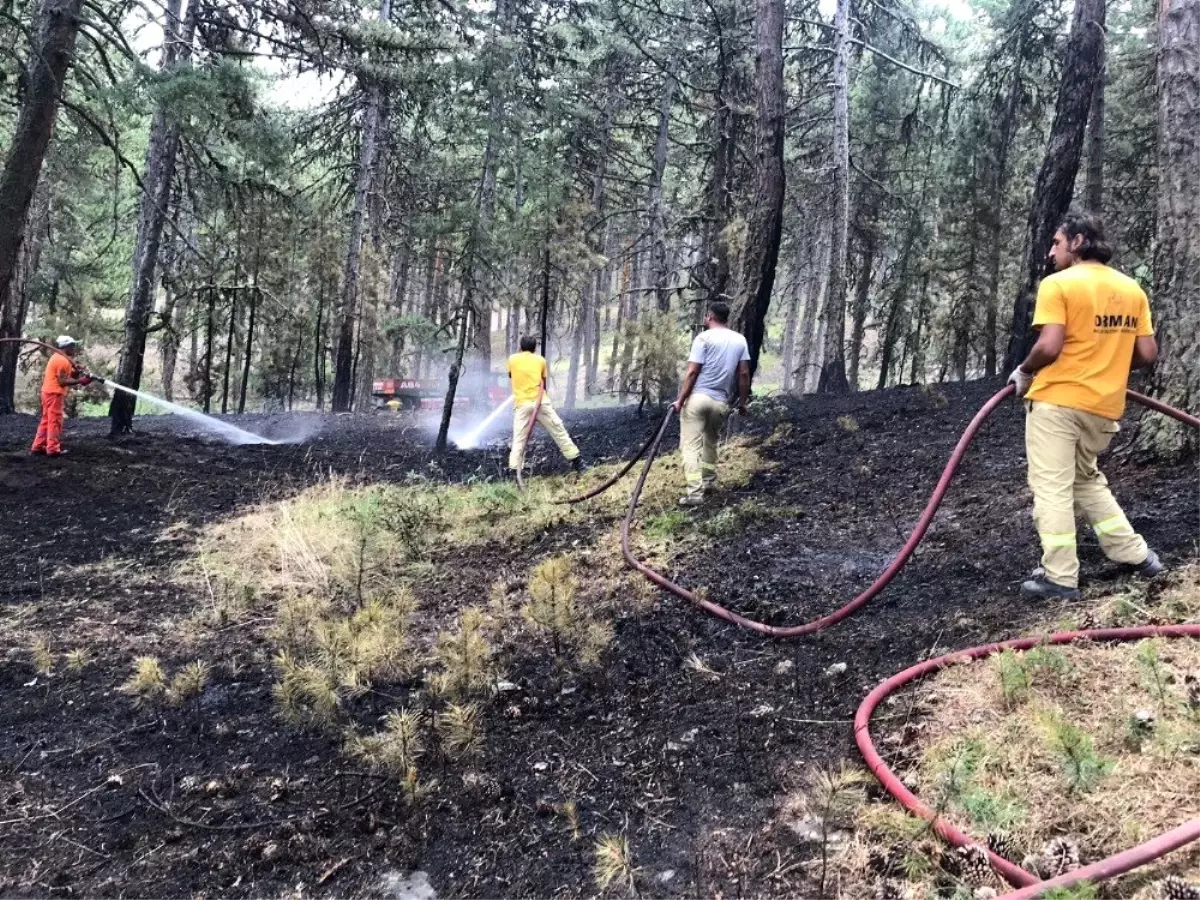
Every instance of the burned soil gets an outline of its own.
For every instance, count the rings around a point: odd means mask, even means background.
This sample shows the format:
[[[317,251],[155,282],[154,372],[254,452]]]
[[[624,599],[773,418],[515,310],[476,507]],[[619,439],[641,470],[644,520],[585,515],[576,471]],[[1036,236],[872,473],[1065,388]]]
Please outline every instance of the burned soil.
[[[0,565],[4,566],[0,672],[0,890],[5,896],[386,895],[412,870],[425,872],[438,896],[595,895],[593,840],[606,832],[627,837],[639,893],[652,896],[815,895],[818,847],[780,813],[815,768],[855,759],[849,718],[876,681],[927,654],[1052,624],[1067,608],[1020,600],[1015,589],[1038,557],[1024,482],[1021,410],[1009,402],[983,426],[918,554],[880,598],[848,621],[807,640],[778,644],[741,632],[671,598],[629,605],[616,616],[616,639],[598,672],[564,675],[546,658],[525,655],[504,676],[511,686],[485,709],[486,746],[470,777],[448,765],[428,801],[414,809],[393,782],[351,763],[334,737],[285,727],[273,714],[270,645],[253,619],[198,631],[180,626],[208,601],[176,575],[205,527],[338,474],[353,482],[491,479],[503,476],[503,448],[432,455],[428,432],[409,419],[392,417],[231,417],[239,425],[271,435],[302,426],[316,433],[302,444],[238,448],[205,442],[170,418],[145,419],[135,439],[110,443],[103,422],[72,421],[65,438],[72,455],[51,461],[23,453],[34,424],[28,416],[0,419]],[[770,401],[741,424],[770,465],[675,527],[682,540],[665,554],[670,575],[739,611],[778,624],[802,622],[835,608],[868,585],[896,552],[920,512],[962,430],[997,383]],[[1196,462],[1152,463],[1132,453],[1125,435],[1103,465],[1131,520],[1170,565],[1197,556]],[[517,547],[497,541],[433,558],[420,586],[420,616],[447,620],[466,603],[479,602],[498,577],[519,585],[534,561],[589,544],[613,522],[600,516],[592,527],[552,529]],[[172,671],[197,656],[213,664],[212,680],[198,700],[170,709],[139,708],[119,689],[135,656],[151,651]],[[638,448],[658,421],[627,408],[566,416],[572,434],[590,458],[618,458]],[[60,660],[50,676],[36,672],[35,634],[58,652],[83,647],[90,661],[74,673]],[[1081,530],[1083,570],[1096,591],[1121,579]],[[532,456],[536,473],[567,471],[544,438]]]

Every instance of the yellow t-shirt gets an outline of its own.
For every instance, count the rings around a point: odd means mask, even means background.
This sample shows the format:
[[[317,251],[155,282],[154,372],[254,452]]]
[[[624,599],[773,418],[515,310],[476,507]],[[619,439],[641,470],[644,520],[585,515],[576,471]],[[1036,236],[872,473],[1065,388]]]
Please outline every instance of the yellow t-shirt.
[[[1065,342],[1060,356],[1051,364],[1038,372],[1025,398],[1085,411],[1113,420],[1121,418],[1136,337],[1154,334],[1146,293],[1134,280],[1103,264],[1091,261],[1078,263],[1044,278],[1039,287],[1033,321],[1034,327],[1050,324],[1065,325]]]
[[[511,381],[514,405],[537,402],[539,389],[547,375],[547,364],[542,356],[529,352],[520,352],[511,356],[508,361],[508,371]]]

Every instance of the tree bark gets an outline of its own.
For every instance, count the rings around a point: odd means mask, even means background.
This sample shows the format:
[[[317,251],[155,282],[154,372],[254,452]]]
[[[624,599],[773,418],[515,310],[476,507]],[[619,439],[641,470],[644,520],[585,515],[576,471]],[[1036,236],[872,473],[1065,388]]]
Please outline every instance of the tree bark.
[[[1098,215],[1103,215],[1104,206],[1105,113],[1105,102],[1107,59],[1107,49],[1103,40],[1100,45],[1100,65],[1092,95],[1087,126],[1087,163],[1083,201],[1087,210]],[[1100,26],[1105,26],[1104,16],[1107,10],[1102,5]]]
[[[81,0],[42,0],[33,26],[28,58],[24,73],[25,93],[0,178],[0,337],[18,337],[24,322],[24,310],[15,309],[12,291],[33,198],[50,141],[66,75],[71,64],[80,22]],[[0,414],[13,412],[16,350],[0,355]]]
[[[652,161],[649,190],[650,248],[650,264],[657,307],[661,312],[669,311],[670,305],[669,273],[667,264],[665,216],[662,192],[662,184],[668,156],[670,116],[677,86],[676,71],[677,64],[674,59],[667,63],[667,74],[659,104],[656,139]]]
[[[834,26],[833,101],[833,198],[828,288],[822,313],[824,337],[824,355],[818,383],[818,391],[824,393],[846,393],[848,389],[845,367],[845,321],[847,290],[847,263],[849,232],[849,189],[850,169],[849,146],[849,65],[850,47],[849,0],[838,0]]]
[[[38,270],[50,223],[51,191],[47,179],[39,180],[28,214],[29,220],[26,236],[21,243],[5,306],[0,311],[0,336],[17,337],[22,335],[31,300],[31,280]],[[0,415],[15,412],[15,391],[17,366],[22,345],[15,343],[2,343],[0,347]]]
[[[858,278],[851,313],[852,323],[847,378],[849,390],[856,392],[859,388],[859,370],[863,347],[866,320],[868,312],[870,295],[873,279],[876,249],[876,240],[873,223],[869,223],[869,230],[860,253]]]
[[[1022,285],[1014,303],[1011,331],[1004,366],[1006,371],[1019,365],[1030,348],[1032,312],[1038,284],[1046,268],[1047,255],[1057,226],[1070,206],[1080,162],[1087,120],[1096,83],[1100,74],[1105,0],[1077,0],[1058,95],[1055,115],[1044,158],[1033,193],[1034,200],[1028,222],[1028,254]]]
[[[163,229],[169,212],[179,144],[179,133],[169,119],[166,106],[160,103],[152,121],[143,180],[144,190],[139,206],[139,223],[133,262],[133,282],[124,318],[124,335],[115,380],[135,390],[141,385],[147,336],[154,304],[154,286]],[[180,24],[181,0],[168,0],[164,24],[163,73],[172,73],[190,58],[198,3],[190,2],[185,23]],[[137,397],[115,390],[110,405],[110,435],[131,432]]]
[[[353,396],[353,371],[356,325],[358,317],[358,289],[364,228],[369,197],[374,186],[379,150],[379,134],[382,125],[384,105],[383,88],[377,80],[371,78],[367,85],[367,96],[353,200],[350,215],[347,244],[342,279],[332,401],[332,412],[349,412]],[[391,16],[391,0],[380,0],[379,21],[388,22]]]
[[[1200,401],[1200,0],[1161,0],[1157,67],[1158,103],[1158,189],[1154,297],[1154,313],[1160,348],[1159,362],[1155,373],[1154,392],[1162,401],[1194,413]],[[1195,450],[1198,442],[1196,432],[1162,416],[1150,416],[1144,423],[1145,442],[1164,454]]]
[[[757,110],[755,173],[755,196],[749,224],[737,326],[749,343],[751,377],[755,374],[765,334],[766,320],[773,289],[782,231],[782,213],[785,189],[783,147],[784,139],[783,58],[784,0],[757,0],[755,22]]]

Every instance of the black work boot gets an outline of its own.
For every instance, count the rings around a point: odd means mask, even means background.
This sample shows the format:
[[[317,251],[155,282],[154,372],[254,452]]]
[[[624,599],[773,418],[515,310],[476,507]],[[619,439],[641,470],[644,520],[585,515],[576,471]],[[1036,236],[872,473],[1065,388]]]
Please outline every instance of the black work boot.
[[[1140,564],[1132,564],[1128,567],[1134,575],[1145,578],[1152,578],[1160,574],[1165,571],[1165,567],[1154,550],[1149,550],[1146,557]]]
[[[571,460],[571,468],[577,473],[581,474],[587,471],[588,468],[581,455]]]
[[[1039,599],[1079,600],[1081,596],[1077,588],[1057,584],[1048,580],[1043,573],[1022,583],[1020,591],[1023,596],[1041,598]]]

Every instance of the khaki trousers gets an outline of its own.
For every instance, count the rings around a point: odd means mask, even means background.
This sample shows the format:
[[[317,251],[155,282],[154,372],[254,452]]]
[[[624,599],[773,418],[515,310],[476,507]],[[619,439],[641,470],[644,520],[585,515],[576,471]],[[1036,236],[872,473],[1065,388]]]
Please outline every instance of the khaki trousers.
[[[573,460],[580,455],[580,451],[570,437],[562,421],[553,408],[549,398],[544,396],[537,414],[537,421],[548,433],[567,460]],[[538,407],[536,402],[530,402],[514,407],[512,447],[509,458],[509,468],[515,470],[523,467],[530,421]]]
[[[721,428],[731,410],[728,405],[705,394],[691,393],[680,412],[681,448],[687,495],[694,497],[702,497],[705,491],[716,487],[717,444]]]
[[[1033,518],[1043,549],[1042,564],[1049,582],[1077,588],[1079,567],[1076,549],[1076,515],[1081,514],[1092,527],[1106,556],[1116,562],[1139,565],[1148,555],[1147,543],[1133,529],[1108,488],[1106,478],[1097,467],[1097,456],[1106,449],[1119,428],[1119,423],[1087,412],[1030,400],[1027,404],[1026,439],[1029,484],[1034,496]]]

